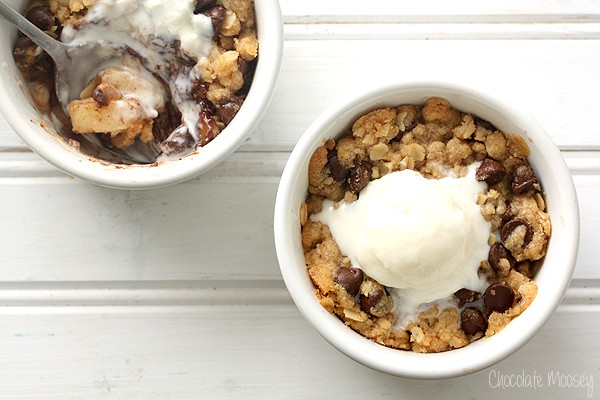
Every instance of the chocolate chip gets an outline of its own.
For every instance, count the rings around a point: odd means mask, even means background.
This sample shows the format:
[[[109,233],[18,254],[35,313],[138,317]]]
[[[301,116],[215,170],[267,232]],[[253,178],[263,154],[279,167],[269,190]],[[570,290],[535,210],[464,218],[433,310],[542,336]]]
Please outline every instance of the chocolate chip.
[[[168,140],[163,141],[160,145],[162,152],[167,155],[174,153],[178,153],[183,151],[183,150],[192,146],[194,142],[193,138],[190,134],[186,126],[182,125],[173,131]]]
[[[357,268],[339,268],[334,275],[334,281],[342,286],[350,295],[355,296],[359,291],[364,276],[363,271]]]
[[[487,322],[483,314],[479,309],[473,308],[466,308],[461,314],[461,328],[465,333],[469,335],[473,335],[479,332],[484,331],[487,327]]]
[[[512,219],[502,226],[500,234],[502,243],[506,244],[507,241],[514,232],[517,229],[521,226],[524,226],[526,230],[522,246],[525,247],[531,240],[533,236],[533,231],[529,225],[523,220],[519,219]]]
[[[110,102],[109,98],[108,97],[105,92],[98,88],[96,88],[93,93],[92,97],[100,107],[107,106]]]
[[[244,83],[241,89],[236,92],[237,95],[242,96],[248,93],[250,89],[253,78],[257,65],[258,57],[253,60],[249,62],[245,61],[242,57],[238,57],[238,69],[242,74]]]
[[[213,0],[196,0],[195,4],[194,13],[197,14],[201,13],[206,10],[215,5],[217,1]]]
[[[361,310],[369,314],[373,314],[374,309],[377,305],[384,295],[383,289],[377,289],[372,291],[366,296],[361,294],[359,301]]]
[[[107,106],[111,100],[115,100],[121,97],[121,95],[117,89],[113,86],[109,84],[102,83],[96,87],[93,92],[92,97],[100,107]]]
[[[197,127],[198,125],[199,139],[197,143],[197,147],[203,147],[215,138],[219,134],[219,129],[214,118],[204,110],[200,112]]]
[[[490,186],[498,183],[502,181],[506,175],[506,171],[503,165],[499,162],[489,158],[486,158],[479,167],[476,172],[476,179],[479,181],[484,181]]]
[[[348,175],[348,170],[342,166],[338,159],[337,154],[333,154],[328,160],[328,165],[330,169],[330,174],[336,181],[341,182],[345,181]]]
[[[488,121],[480,118],[478,117],[474,117],[474,122],[477,126],[481,126],[481,127],[493,132],[497,130],[497,128],[492,124]]]
[[[372,165],[367,161],[363,161],[357,156],[354,163],[355,168],[351,171],[350,176],[348,179],[348,190],[356,194],[357,194],[369,183],[371,175],[372,169]]]
[[[229,124],[233,119],[240,109],[243,102],[243,100],[237,96],[233,95],[223,97],[216,105],[217,114],[225,124]]]
[[[46,31],[50,29],[56,25],[56,21],[55,17],[53,13],[49,7],[38,6],[30,9],[26,14],[26,18],[41,30]]]
[[[483,295],[483,299],[486,306],[490,310],[502,313],[511,307],[512,307],[515,298],[515,294],[512,288],[504,284],[500,283],[489,285]]]
[[[502,222],[505,223],[514,218],[515,215],[514,214],[511,208],[509,199],[508,201],[507,199],[505,202],[506,208],[506,210],[503,214],[501,218],[502,218]]]
[[[217,37],[220,31],[225,17],[226,11],[224,7],[219,5],[206,10],[201,13],[211,18],[213,28],[214,36]]]
[[[238,57],[237,62],[238,70],[242,75],[243,77],[248,73],[249,69],[249,63],[242,58],[243,57]]]
[[[535,189],[534,185],[539,183],[538,179],[533,170],[528,166],[518,166],[513,175],[513,179],[512,188],[513,192],[517,194],[521,194],[526,193]]]
[[[13,55],[16,65],[21,69],[27,69],[33,66],[36,61],[37,57],[37,46],[28,36],[22,36],[17,39],[13,53]]]
[[[501,269],[499,265],[502,259],[506,259],[510,265],[510,268],[514,268],[516,262],[514,258],[510,252],[500,243],[496,242],[491,246],[488,257],[488,261],[491,267],[498,273]]]
[[[200,80],[196,80],[198,81],[194,81],[193,86],[191,92],[192,96],[197,102],[207,98],[208,91],[209,87],[209,84]]]
[[[454,295],[459,301],[458,306],[459,308],[464,306],[466,303],[470,303],[475,301],[479,299],[481,295],[477,292],[464,288],[462,288],[455,292]]]
[[[200,105],[202,110],[212,115],[216,114],[217,110],[214,104],[210,101],[207,98],[209,88],[209,84],[205,82],[199,80],[194,82],[191,92],[193,99]]]

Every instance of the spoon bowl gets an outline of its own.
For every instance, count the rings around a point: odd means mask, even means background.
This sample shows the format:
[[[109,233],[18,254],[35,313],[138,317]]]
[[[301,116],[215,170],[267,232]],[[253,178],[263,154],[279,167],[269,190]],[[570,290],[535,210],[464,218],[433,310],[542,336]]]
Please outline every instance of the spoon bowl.
[[[126,51],[123,47],[113,46],[105,41],[70,44],[61,42],[52,38],[9,5],[5,0],[0,0],[0,15],[27,36],[51,57],[55,64],[55,89],[59,103],[65,114],[69,115],[68,107],[71,101],[79,98],[81,92],[94,77],[101,68],[121,59]],[[83,134],[79,136],[86,140],[100,151],[125,162],[146,164],[154,162],[159,150],[153,146],[136,141],[136,144],[125,149],[113,149],[103,146],[95,136]]]

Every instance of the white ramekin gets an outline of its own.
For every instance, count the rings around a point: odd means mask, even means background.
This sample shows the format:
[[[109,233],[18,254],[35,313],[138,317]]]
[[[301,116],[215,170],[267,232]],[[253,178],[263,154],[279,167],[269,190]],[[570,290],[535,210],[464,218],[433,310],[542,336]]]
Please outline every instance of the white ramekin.
[[[291,295],[302,314],[326,340],[350,358],[374,369],[399,376],[418,378],[446,378],[468,374],[488,367],[507,357],[528,342],[548,320],[560,302],[569,284],[575,266],[579,240],[579,212],[575,189],[570,173],[557,147],[533,117],[510,101],[499,99],[490,94],[448,83],[422,82],[416,83],[390,85],[358,95],[328,109],[307,129],[294,149],[285,167],[277,194],[274,217],[274,232],[277,255],[284,281]],[[435,354],[421,354],[388,348],[370,341],[352,330],[322,307],[317,300],[306,267],[301,243],[299,211],[307,193],[308,181],[307,173],[309,159],[315,149],[323,144],[323,139],[334,138],[349,128],[358,117],[378,107],[422,102],[431,95],[446,98],[458,109],[472,113],[489,121],[501,130],[521,134],[527,141],[531,150],[529,161],[540,179],[546,193],[547,206],[552,225],[552,233],[543,266],[534,279],[539,288],[539,293],[528,309],[496,335],[476,341],[463,348]]]
[[[12,53],[17,35],[16,29],[0,18],[0,92],[3,96],[0,100],[0,109],[11,126],[24,142],[39,155],[68,174],[72,175],[102,186],[126,189],[140,189],[161,187],[187,180],[205,172],[216,166],[236,150],[256,127],[266,111],[274,92],[279,74],[283,48],[283,25],[280,7],[277,0],[255,0],[257,27],[260,46],[258,63],[250,91],[238,114],[219,136],[195,153],[175,161],[161,163],[157,166],[143,165],[128,166],[112,164],[89,157],[70,146],[58,135],[50,133],[40,125],[43,118],[31,104],[31,99],[12,57]],[[7,0],[15,9],[20,10],[25,7],[27,0]]]

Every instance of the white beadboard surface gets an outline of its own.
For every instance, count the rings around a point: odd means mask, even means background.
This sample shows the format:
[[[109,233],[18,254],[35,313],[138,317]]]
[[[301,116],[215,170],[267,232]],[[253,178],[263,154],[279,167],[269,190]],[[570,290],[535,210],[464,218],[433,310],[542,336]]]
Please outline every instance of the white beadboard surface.
[[[280,80],[272,104],[259,127],[236,153],[208,174],[170,188],[145,191],[119,191],[97,187],[65,175],[28,150],[0,115],[0,399],[393,399],[475,399],[512,398],[577,399],[600,398],[600,60],[600,0],[452,0],[423,0],[411,3],[386,0],[281,0],[285,23],[285,50]],[[484,371],[456,379],[425,381],[403,379],[375,372],[346,358],[321,338],[301,317],[282,283],[274,250],[272,213],[279,178],[289,153],[305,128],[326,106],[356,91],[387,82],[450,79],[515,98],[539,120],[558,145],[574,177],[582,216],[580,253],[572,284],[553,318],[531,342],[508,359]],[[498,376],[541,376],[542,387],[498,387]],[[556,377],[584,377],[583,387],[562,387]]]

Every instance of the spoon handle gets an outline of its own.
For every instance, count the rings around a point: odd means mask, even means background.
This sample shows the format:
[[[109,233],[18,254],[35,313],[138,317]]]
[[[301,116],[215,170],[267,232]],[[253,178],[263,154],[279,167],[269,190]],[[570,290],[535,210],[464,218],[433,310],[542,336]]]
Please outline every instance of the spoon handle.
[[[53,39],[15,10],[4,0],[0,0],[0,16],[12,24],[39,46],[51,55],[56,54],[62,47],[61,43]]]

